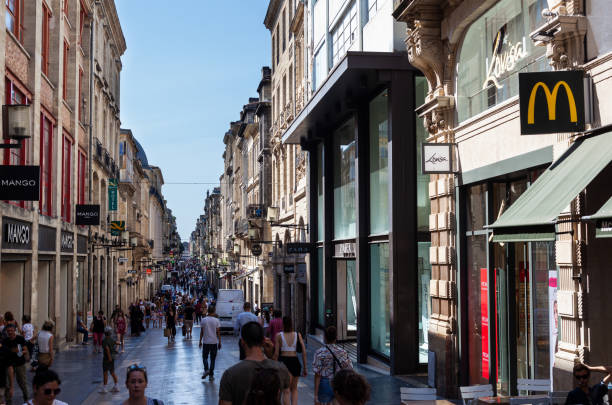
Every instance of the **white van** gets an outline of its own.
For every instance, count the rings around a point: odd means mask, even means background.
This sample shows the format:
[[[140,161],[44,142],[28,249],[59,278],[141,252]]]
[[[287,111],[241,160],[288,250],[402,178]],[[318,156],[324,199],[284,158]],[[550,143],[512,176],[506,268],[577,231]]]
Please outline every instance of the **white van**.
[[[243,311],[244,299],[243,291],[239,289],[220,289],[218,291],[216,303],[216,312],[219,317],[221,329],[232,329],[233,331],[235,318]]]

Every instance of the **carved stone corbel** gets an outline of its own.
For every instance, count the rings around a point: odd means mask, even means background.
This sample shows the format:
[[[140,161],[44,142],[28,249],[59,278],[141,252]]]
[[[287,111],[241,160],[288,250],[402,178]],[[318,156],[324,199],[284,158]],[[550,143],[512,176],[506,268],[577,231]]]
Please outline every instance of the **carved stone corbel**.
[[[452,122],[454,114],[454,97],[450,96],[439,95],[432,98],[424,104],[416,109],[417,114],[423,118],[425,127],[430,135],[429,140],[442,137],[445,142],[453,142],[452,129]]]
[[[553,16],[546,23],[531,34],[531,38],[535,38],[535,44],[541,46],[546,45],[547,49],[546,54],[550,64],[554,70],[562,70],[575,68],[583,63],[584,59],[584,40],[587,29],[587,21],[585,16],[576,14],[570,15],[564,14],[569,10],[564,7],[558,7]],[[538,34],[543,34],[550,36],[550,40],[537,40]]]

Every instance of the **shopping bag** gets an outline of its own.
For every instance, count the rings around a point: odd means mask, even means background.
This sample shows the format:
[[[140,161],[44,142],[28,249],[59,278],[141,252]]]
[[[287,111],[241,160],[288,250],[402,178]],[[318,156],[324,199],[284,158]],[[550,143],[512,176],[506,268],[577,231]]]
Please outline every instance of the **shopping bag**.
[[[164,331],[164,337],[170,337],[171,335],[171,330],[169,328],[165,328]]]

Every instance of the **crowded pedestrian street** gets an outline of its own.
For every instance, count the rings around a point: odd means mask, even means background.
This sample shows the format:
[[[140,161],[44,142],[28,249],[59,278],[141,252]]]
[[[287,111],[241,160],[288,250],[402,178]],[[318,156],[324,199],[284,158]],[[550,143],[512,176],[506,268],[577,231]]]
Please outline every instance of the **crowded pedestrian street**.
[[[201,350],[198,346],[199,325],[194,325],[193,339],[187,341],[181,336],[177,336],[175,343],[169,345],[163,335],[163,329],[149,329],[139,337],[127,337],[125,351],[117,357],[115,368],[119,381],[118,385],[120,392],[99,394],[102,383],[101,354],[92,353],[92,345],[74,345],[56,354],[53,368],[59,375],[62,381],[59,399],[71,405],[76,404],[93,405],[117,404],[128,397],[125,381],[127,367],[135,363],[146,367],[149,382],[146,391],[147,396],[162,400],[166,405],[193,404],[216,405],[218,401],[219,382],[224,371],[239,361],[237,337],[227,334],[222,335],[223,348],[219,352],[216,362],[216,379],[212,382],[201,377],[203,371]],[[372,401],[367,403],[381,405],[398,405],[399,387],[418,384],[417,380],[406,381],[355,364],[355,368],[367,378],[372,387]],[[299,405],[313,405],[314,377],[310,371],[308,377],[299,380]],[[13,404],[23,404],[20,390],[16,388]],[[315,345],[307,345],[309,362],[311,363]]]

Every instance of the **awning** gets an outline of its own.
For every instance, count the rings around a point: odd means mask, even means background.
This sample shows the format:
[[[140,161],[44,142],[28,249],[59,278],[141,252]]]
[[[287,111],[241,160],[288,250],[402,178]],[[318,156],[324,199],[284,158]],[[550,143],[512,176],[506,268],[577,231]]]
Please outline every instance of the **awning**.
[[[495,223],[488,227],[495,231],[493,241],[527,241],[554,240],[555,223],[558,216],[571,202],[612,160],[612,132],[608,132],[598,135],[586,136],[578,140],[557,160],[550,165],[546,170],[508,209]]]
[[[588,217],[582,217],[586,219],[596,220],[596,238],[612,238],[612,196],[595,214]]]

